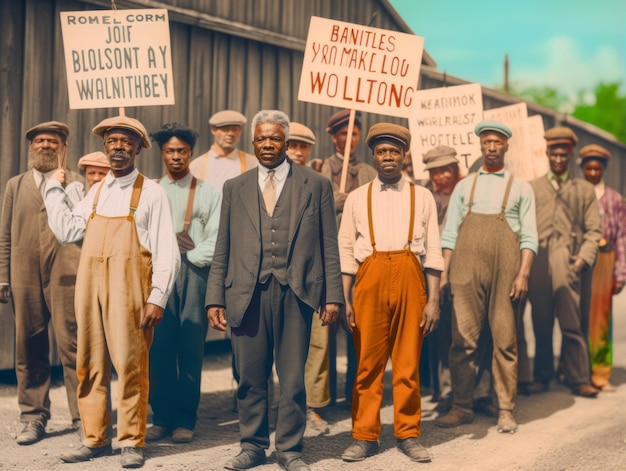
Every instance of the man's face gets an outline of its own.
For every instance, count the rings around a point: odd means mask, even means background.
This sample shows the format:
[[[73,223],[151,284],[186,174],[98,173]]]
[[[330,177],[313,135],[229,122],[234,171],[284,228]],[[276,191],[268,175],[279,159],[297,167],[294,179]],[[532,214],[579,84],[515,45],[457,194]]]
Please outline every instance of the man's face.
[[[430,169],[429,172],[429,177],[433,184],[434,190],[438,192],[443,191],[447,193],[452,191],[458,178],[458,166],[452,164],[441,167]]]
[[[565,145],[554,146],[548,147],[546,153],[548,157],[549,161],[549,165],[551,170],[555,175],[560,176],[564,174],[567,171],[570,159],[573,153],[573,149],[569,146]]]
[[[85,179],[89,188],[94,184],[100,181],[105,177],[109,170],[108,168],[96,166],[88,165],[85,168]]]
[[[332,140],[336,147],[337,152],[343,155],[345,151],[348,133],[348,124],[340,129],[334,134],[332,136]],[[360,140],[361,132],[359,128],[355,125],[353,128],[350,150],[351,154],[355,152],[357,146]]]
[[[602,181],[603,174],[604,170],[604,165],[599,161],[594,159],[590,159],[584,163],[583,168],[583,172],[586,180],[595,185],[596,185]]]
[[[141,138],[132,132],[124,129],[114,129],[104,136],[104,152],[108,157],[111,168],[111,172],[117,177],[129,174],[135,167],[135,158],[140,153],[141,145]]]
[[[286,146],[284,129],[279,123],[267,122],[258,124],[255,128],[253,142],[254,152],[260,164],[267,168],[273,168],[280,164],[284,158]]]
[[[384,181],[395,181],[400,178],[403,165],[405,151],[399,146],[390,141],[383,141],[374,146],[373,153],[374,165],[378,172],[380,179]]]
[[[232,152],[236,147],[238,141],[239,141],[242,131],[242,126],[238,125],[229,125],[220,127],[212,126],[211,131],[214,136],[214,142],[227,154]]]
[[[483,164],[488,169],[498,169],[503,167],[505,155],[508,149],[508,139],[503,135],[497,132],[489,131],[481,133],[480,140],[480,147],[483,158]]]
[[[161,154],[169,176],[173,179],[177,180],[185,176],[189,173],[189,166],[193,152],[190,145],[184,141],[176,137],[171,137],[167,142],[162,145],[161,150]]]
[[[44,173],[52,170],[58,167],[58,155],[63,145],[63,141],[59,135],[55,133],[39,133],[32,139],[29,151],[29,166],[38,170]]]
[[[311,144],[300,141],[290,139],[288,142],[288,146],[286,152],[287,156],[295,163],[299,165],[306,165],[309,158],[311,152],[312,146]]]

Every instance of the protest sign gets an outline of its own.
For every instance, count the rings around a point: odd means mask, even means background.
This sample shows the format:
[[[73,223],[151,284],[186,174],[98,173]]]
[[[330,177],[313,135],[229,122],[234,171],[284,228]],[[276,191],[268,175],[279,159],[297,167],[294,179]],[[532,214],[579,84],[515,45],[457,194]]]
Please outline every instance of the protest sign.
[[[532,172],[532,178],[537,178],[547,173],[549,169],[549,163],[546,154],[546,142],[544,136],[545,132],[542,115],[534,115],[527,118],[527,137],[529,144],[529,148]]]
[[[165,9],[136,10],[76,11],[60,13],[68,84],[69,103],[71,109],[160,105],[174,104],[174,95],[168,13]]]
[[[419,78],[419,72],[423,51],[423,38],[415,35],[375,28],[318,17],[311,17],[300,80],[298,100],[393,116],[408,117]]]
[[[409,127],[412,135],[411,152],[415,179],[425,179],[429,176],[424,170],[422,159],[423,154],[434,147],[441,145],[452,147],[456,150],[462,176],[466,175],[468,169],[479,154],[479,139],[474,133],[475,125],[482,120],[483,106],[481,85],[477,83],[463,85],[421,90],[415,92],[409,120]]]

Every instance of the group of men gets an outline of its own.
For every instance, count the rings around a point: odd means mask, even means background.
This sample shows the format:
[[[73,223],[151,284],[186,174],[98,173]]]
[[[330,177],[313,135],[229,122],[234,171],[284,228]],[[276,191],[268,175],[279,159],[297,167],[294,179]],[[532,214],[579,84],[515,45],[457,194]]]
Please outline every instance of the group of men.
[[[424,337],[436,329],[442,311],[447,333],[440,326],[436,342],[446,345],[440,359],[449,369],[450,408],[434,422],[446,428],[471,422],[478,373],[483,367],[492,375],[500,433],[517,431],[513,411],[518,388],[520,317],[528,293],[532,305],[537,350],[532,384],[522,384],[530,392],[545,392],[556,375],[551,332],[556,315],[564,336],[559,370],[575,394],[593,398],[608,382],[605,363],[593,384],[588,345],[587,286],[600,243],[619,276],[613,295],[626,284],[625,241],[618,229],[622,211],[610,225],[611,239],[603,245],[597,200],[607,194],[617,208],[617,198],[597,180],[609,157],[606,149],[593,145],[580,151],[584,173],[596,176],[596,186],[568,175],[577,137],[566,127],[545,132],[551,172],[529,184],[513,177],[504,167],[511,130],[499,122],[483,121],[476,126],[483,164],[479,171],[461,180],[454,149],[440,145],[423,156],[433,187],[424,189],[403,174],[412,136],[407,128],[390,122],[371,125],[365,140],[375,166],[361,162],[355,151],[362,131],[359,113],[348,137],[349,111],[341,111],[330,117],[327,128],[337,152],[323,161],[309,158],[315,133],[278,110],[261,110],[250,122],[254,157],[236,148],[247,117],[227,109],[209,119],[214,142],[207,154],[192,158],[198,133],[182,124],[170,123],[149,134],[141,122],[123,115],[105,119],[92,132],[103,139],[103,153],[90,153],[78,163],[88,181],[85,188],[62,163],[70,128],[56,121],[39,124],[27,132],[31,170],[10,180],[4,195],[0,239],[0,302],[13,300],[16,322],[18,397],[24,427],[16,441],[24,446],[42,439],[50,414],[49,319],[54,325],[74,428],[80,431],[83,446],[60,457],[64,462],[79,463],[111,453],[110,381],[113,367],[118,374],[117,434],[123,468],[142,467],[144,442],[170,437],[175,444],[193,441],[199,401],[203,349],[208,327],[230,331],[242,451],[225,464],[225,469],[241,470],[264,464],[269,443],[270,380],[275,366],[279,382],[275,444],[279,466],[292,471],[310,470],[301,455],[307,420],[323,434],[329,428],[315,410],[337,400],[336,343],[338,317],[349,334],[346,402],[351,405],[354,441],[341,456],[346,462],[360,461],[378,452],[384,371],[389,357],[392,363],[395,435],[399,450],[415,462],[431,461],[420,441],[420,359]],[[167,174],[157,182],[144,177],[135,164],[141,150],[151,148],[151,139],[158,145]],[[344,158],[349,158],[346,185],[340,184]],[[611,317],[606,312],[597,330],[605,333]],[[154,426],[147,428],[148,404],[152,406]],[[344,156],[347,139],[353,152]]]

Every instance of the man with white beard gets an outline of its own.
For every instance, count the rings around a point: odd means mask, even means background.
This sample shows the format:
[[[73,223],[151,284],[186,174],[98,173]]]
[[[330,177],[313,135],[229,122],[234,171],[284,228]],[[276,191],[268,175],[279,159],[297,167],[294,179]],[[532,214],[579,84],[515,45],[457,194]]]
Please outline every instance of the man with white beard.
[[[17,444],[30,445],[42,439],[50,416],[50,348],[47,324],[52,321],[61,363],[73,429],[79,429],[80,423],[76,394],[78,382],[76,372],[76,322],[74,310],[74,290],[80,250],[76,244],[59,244],[48,226],[46,209],[43,203],[42,191],[51,174],[64,163],[60,157],[66,148],[69,129],[65,123],[51,121],[38,124],[26,132],[26,138],[30,141],[29,154],[29,170],[8,180],[4,196],[0,229],[0,302],[7,303],[12,296],[15,316],[16,348],[15,366],[18,385],[18,400],[23,428],[17,436]],[[77,174],[67,171],[68,180],[77,179]]]

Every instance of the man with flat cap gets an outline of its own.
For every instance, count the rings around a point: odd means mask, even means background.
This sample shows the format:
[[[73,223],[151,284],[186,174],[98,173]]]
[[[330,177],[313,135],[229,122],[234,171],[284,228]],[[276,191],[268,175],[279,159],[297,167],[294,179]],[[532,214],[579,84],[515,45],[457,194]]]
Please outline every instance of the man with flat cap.
[[[103,120],[92,132],[103,139],[104,149],[111,166],[110,172],[70,211],[61,184],[65,173],[59,170],[47,183],[45,200],[50,226],[58,240],[64,244],[83,240],[76,285],[76,311],[78,330],[77,370],[79,379],[78,400],[83,429],[83,446],[60,456],[63,461],[71,463],[83,462],[111,453],[111,439],[107,434],[112,425],[109,393],[112,366],[118,374],[117,433],[123,468],[137,468],[144,464],[143,450],[148,409],[149,377],[148,353],[153,337],[153,329],[160,321],[181,263],[167,196],[164,189],[156,182],[143,176],[136,168],[135,161],[142,148],[152,147],[142,122],[126,116],[117,116]]]
[[[85,155],[79,159],[77,166],[80,174],[85,178],[85,183],[78,181],[73,182],[68,185],[65,190],[68,198],[73,205],[82,200],[92,186],[103,179],[110,169],[108,158],[102,151],[97,151]]]
[[[559,320],[562,337],[560,367],[573,394],[585,397],[595,397],[600,391],[591,385],[591,378],[587,340],[589,313],[581,304],[581,293],[590,291],[584,285],[591,282],[590,276],[585,276],[595,262],[602,233],[598,204],[593,185],[583,179],[571,177],[568,168],[577,140],[575,133],[568,127],[559,126],[547,130],[544,136],[547,147],[546,153],[550,169],[547,174],[530,182],[534,191],[537,203],[537,226],[539,234],[539,251],[531,272],[529,297],[532,307],[532,316],[536,345],[533,371],[534,383],[529,386],[530,393],[540,393],[548,390],[550,381],[555,378],[553,343],[553,329],[555,317]]]
[[[380,414],[385,369],[389,356],[392,363],[392,390],[394,409],[394,431],[399,449],[413,461],[430,462],[429,452],[418,442],[421,417],[419,367],[423,338],[435,329],[439,318],[439,278],[443,267],[435,201],[429,191],[402,178],[404,155],[409,150],[411,136],[407,128],[391,123],[377,123],[370,128],[365,142],[373,153],[378,178],[353,191],[346,199],[339,235],[342,278],[346,303],[345,327],[352,332],[357,356],[357,371],[352,402],[352,434],[355,442],[343,452],[342,459],[349,462],[360,461],[376,453],[381,430]],[[354,287],[353,302],[349,301]]]
[[[492,368],[493,386],[498,404],[497,430],[502,433],[514,433],[518,427],[513,415],[517,391],[517,372],[518,364],[515,308],[528,294],[528,278],[537,247],[537,237],[534,195],[529,184],[514,178],[503,166],[512,132],[505,124],[492,121],[480,121],[474,131],[479,138],[483,166],[478,172],[471,174],[457,184],[451,195],[446,224],[442,236],[442,244],[445,267],[441,282],[443,290],[449,281],[453,298],[452,343],[450,354],[453,406],[449,413],[435,419],[435,425],[442,427],[453,427],[472,422],[474,414],[472,410],[473,394],[479,365],[483,326],[488,322],[493,346]]]
[[[209,121],[214,139],[212,146],[206,153],[192,160],[189,168],[193,176],[207,182],[220,191],[226,180],[233,178],[258,165],[256,157],[236,148],[242,133],[243,126],[248,122],[245,116],[235,110],[223,110],[212,115]]]
[[[337,220],[337,226],[340,227],[345,200],[348,194],[355,189],[373,180],[377,174],[376,170],[370,165],[362,161],[356,154],[356,149],[361,137],[361,113],[357,110],[354,122],[352,136],[348,137],[350,110],[345,109],[333,114],[328,120],[326,130],[331,137],[335,147],[335,153],[324,160],[321,171],[332,182]],[[330,347],[329,358],[331,403],[335,402],[337,398],[337,373],[336,366],[338,325],[330,327]],[[352,397],[352,392],[356,370],[356,362],[353,341],[348,333],[347,338],[347,361],[348,361],[344,391],[346,400],[349,404]],[[351,144],[346,183],[344,192],[339,192],[346,144],[349,137]]]
[[[626,203],[620,193],[605,185],[603,176],[611,156],[609,150],[597,144],[590,144],[579,150],[579,162],[586,180],[593,185],[599,206],[602,229],[602,239],[600,239],[598,257],[593,271],[590,296],[589,344],[591,363],[591,381],[593,386],[603,391],[615,390],[609,381],[612,373],[613,346],[612,333],[612,298],[623,290],[626,283]]]
[[[15,317],[15,366],[18,388],[18,400],[23,428],[16,438],[19,445],[30,445],[43,438],[47,422],[50,418],[50,350],[48,324],[52,322],[59,356],[62,366],[70,414],[75,428],[81,424],[76,398],[78,382],[76,372],[76,320],[74,312],[74,288],[80,251],[76,244],[59,244],[48,226],[42,193],[46,182],[62,163],[69,133],[68,125],[60,122],[52,121],[38,124],[26,132],[26,138],[30,141],[29,154],[29,170],[10,179],[5,190],[2,211],[0,241],[0,302],[7,303],[12,297]],[[68,179],[75,179],[78,175],[68,171]]]

